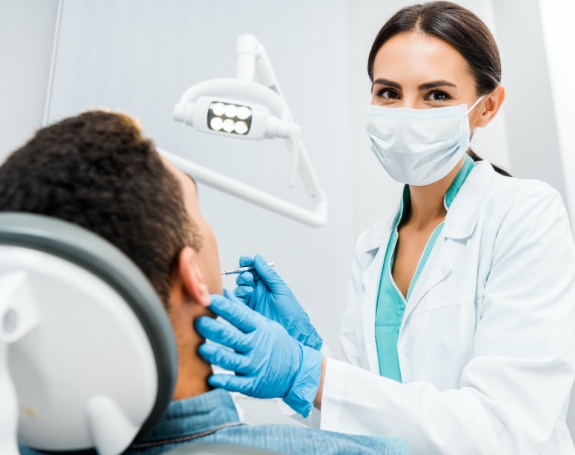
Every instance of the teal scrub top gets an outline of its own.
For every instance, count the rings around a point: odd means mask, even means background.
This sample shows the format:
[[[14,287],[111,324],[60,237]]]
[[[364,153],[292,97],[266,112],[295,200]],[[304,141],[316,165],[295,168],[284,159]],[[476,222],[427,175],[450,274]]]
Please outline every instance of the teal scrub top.
[[[406,304],[437,239],[443,228],[443,221],[438,225],[429,238],[422,254],[408,290],[407,299],[401,293],[393,280],[392,271],[398,236],[398,229],[405,214],[409,212],[410,206],[410,195],[409,186],[405,185],[399,211],[394,221],[394,225],[384,259],[377,302],[375,324],[375,336],[379,363],[380,375],[400,382],[402,381],[397,348],[397,342]],[[467,154],[462,166],[448,190],[444,198],[444,205],[448,210],[475,163]]]

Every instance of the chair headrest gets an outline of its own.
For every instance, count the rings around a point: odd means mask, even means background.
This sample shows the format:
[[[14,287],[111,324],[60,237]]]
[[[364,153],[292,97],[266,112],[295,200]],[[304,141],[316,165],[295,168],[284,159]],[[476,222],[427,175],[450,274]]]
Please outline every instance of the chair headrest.
[[[116,378],[118,382],[127,381],[130,372],[124,372],[120,378],[107,364],[119,369],[115,363],[113,350],[144,365],[147,349],[153,362],[150,370],[155,376],[152,382],[157,384],[149,413],[141,425],[138,434],[145,434],[163,414],[172,398],[177,375],[177,351],[171,326],[163,305],[149,282],[137,266],[112,244],[87,229],[65,221],[41,215],[26,213],[0,212],[0,277],[12,271],[24,271],[29,276],[35,303],[40,311],[40,324],[35,330],[15,345],[9,356],[10,367],[14,375],[21,409],[19,433],[24,443],[34,437],[34,419],[21,414],[31,396],[47,390],[49,380],[64,380],[68,385],[72,397],[84,396],[75,387],[86,388],[88,394],[98,393],[97,378],[103,382],[101,394],[107,393],[108,382]],[[86,378],[79,374],[75,379],[73,360],[61,360],[65,358],[76,359],[85,344],[91,358],[77,369],[97,368],[94,362],[102,365]],[[51,450],[68,450],[89,447],[90,441],[72,441],[73,447],[55,447],[51,441],[47,446],[38,446],[38,441],[34,440],[36,448]],[[52,358],[30,358],[40,351],[65,363],[65,369]],[[96,353],[100,345],[116,340],[116,346],[109,346],[102,356]],[[64,377],[53,376],[55,365],[60,365]],[[52,406],[57,411],[60,403],[52,403],[49,399],[43,401],[45,406]],[[136,393],[138,387],[134,387],[122,394]],[[139,333],[143,333],[150,346],[141,339]],[[135,384],[144,378],[129,378]],[[84,328],[86,335],[78,334],[80,327]],[[73,408],[62,405],[62,411]],[[73,335],[80,339],[65,339]],[[76,378],[80,384],[71,385]],[[41,382],[35,386],[35,379]]]

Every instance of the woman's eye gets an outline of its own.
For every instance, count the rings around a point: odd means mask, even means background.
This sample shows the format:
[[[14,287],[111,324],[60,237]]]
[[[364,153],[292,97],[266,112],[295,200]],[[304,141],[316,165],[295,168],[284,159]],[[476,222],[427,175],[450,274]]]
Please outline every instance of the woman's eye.
[[[440,91],[433,91],[427,95],[427,100],[435,102],[439,102],[444,101],[451,99],[451,96],[444,92]]]
[[[399,95],[394,91],[389,89],[382,89],[378,91],[378,96],[381,98],[388,99],[392,100],[399,99]]]

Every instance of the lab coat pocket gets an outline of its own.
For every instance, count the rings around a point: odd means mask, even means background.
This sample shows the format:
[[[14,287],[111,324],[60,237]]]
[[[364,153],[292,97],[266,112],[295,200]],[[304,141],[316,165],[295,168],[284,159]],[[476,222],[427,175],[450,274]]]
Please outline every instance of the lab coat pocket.
[[[440,306],[434,306],[415,312],[405,326],[406,333],[411,333],[414,337],[406,337],[406,345],[410,344],[413,358],[411,364],[413,368],[411,380],[424,379],[429,380],[441,389],[458,388],[462,370],[471,358],[473,350],[473,344],[476,322],[476,298],[463,297],[446,301]]]

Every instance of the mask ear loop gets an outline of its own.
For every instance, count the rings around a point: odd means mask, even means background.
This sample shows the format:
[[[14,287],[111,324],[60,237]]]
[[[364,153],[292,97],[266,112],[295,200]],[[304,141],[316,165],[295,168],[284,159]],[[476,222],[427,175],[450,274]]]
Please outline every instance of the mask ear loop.
[[[484,97],[486,95],[482,95],[482,96],[478,98],[474,104],[466,111],[466,115],[468,115],[478,104]]]
[[[465,115],[468,116],[468,115],[478,104],[484,97],[486,95],[482,95],[482,96],[478,98],[472,106],[467,110]],[[472,131],[470,131],[469,143],[472,140],[474,135],[477,128],[478,127],[474,127]]]

